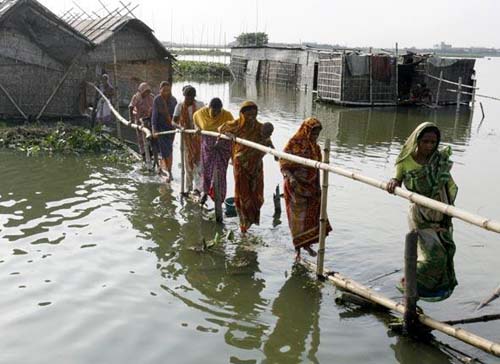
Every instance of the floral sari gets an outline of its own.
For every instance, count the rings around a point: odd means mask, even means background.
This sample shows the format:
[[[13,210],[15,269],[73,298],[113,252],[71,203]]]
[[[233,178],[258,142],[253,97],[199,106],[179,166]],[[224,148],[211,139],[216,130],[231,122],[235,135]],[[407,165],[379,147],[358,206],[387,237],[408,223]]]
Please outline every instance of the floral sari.
[[[321,194],[319,170],[296,163],[281,159],[280,164],[281,170],[284,176],[284,193],[288,220],[295,248],[307,247],[319,241],[320,208],[321,204]],[[311,133],[314,128],[321,127],[321,123],[315,118],[309,118],[304,121],[299,129],[286,145],[284,152],[317,161],[321,161],[322,157],[320,148],[316,141],[311,139]],[[327,235],[332,229],[328,222],[327,231]]]
[[[432,301],[444,300],[451,295],[457,283],[455,275],[453,259],[456,249],[453,237],[453,229],[451,217],[437,211],[415,204],[411,204],[408,217],[410,227],[418,232],[417,290],[422,299]],[[408,190],[447,204],[453,204],[457,194],[457,188],[450,173],[453,164],[450,160],[451,150],[448,146],[441,150],[437,149],[431,156],[428,163],[419,167],[404,167],[411,165],[409,162],[415,163],[411,155],[416,151],[418,138],[424,129],[430,127],[436,127],[434,123],[427,122],[419,125],[406,142],[397,160],[398,175],[402,176],[402,181]]]

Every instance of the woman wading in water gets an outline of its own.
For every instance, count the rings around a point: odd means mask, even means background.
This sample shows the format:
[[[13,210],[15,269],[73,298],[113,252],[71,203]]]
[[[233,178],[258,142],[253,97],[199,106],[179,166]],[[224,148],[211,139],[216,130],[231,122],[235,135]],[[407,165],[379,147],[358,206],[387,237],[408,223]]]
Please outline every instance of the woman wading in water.
[[[447,146],[439,151],[438,147],[441,139],[441,133],[437,126],[429,121],[419,125],[406,141],[396,161],[396,176],[390,180],[387,186],[388,192],[392,193],[403,183],[408,190],[447,204],[453,205],[458,189],[450,173],[453,164],[450,160],[451,148]],[[410,229],[418,232],[417,290],[420,297],[425,300],[436,301],[443,300],[449,297],[457,284],[453,260],[456,249],[453,239],[453,228],[451,218],[443,213],[412,203],[409,210],[408,218]]]

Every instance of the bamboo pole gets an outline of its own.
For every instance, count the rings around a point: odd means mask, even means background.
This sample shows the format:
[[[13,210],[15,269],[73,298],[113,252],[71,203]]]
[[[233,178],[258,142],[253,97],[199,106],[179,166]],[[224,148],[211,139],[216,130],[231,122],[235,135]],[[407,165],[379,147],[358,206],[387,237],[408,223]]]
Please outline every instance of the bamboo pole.
[[[369,60],[369,88],[370,96],[369,94],[370,100],[370,105],[373,106],[373,75],[372,56],[374,55],[370,55]]]
[[[208,135],[222,138],[228,140],[232,140],[235,142],[271,155],[306,166],[327,171],[380,189],[386,191],[387,183],[379,180],[356,173],[340,167],[336,167],[325,163],[312,160],[286,153],[240,138],[230,138],[217,132],[201,131],[202,135]],[[500,221],[497,221],[477,215],[471,213],[457,207],[443,203],[404,189],[400,187],[397,187],[394,194],[422,206],[438,211],[489,231],[500,233]],[[183,130],[184,133],[196,133],[197,131],[193,129]]]
[[[150,153],[150,148],[151,142],[150,144],[150,139],[147,138],[143,138],[142,134],[140,134],[141,138],[142,138],[144,139],[144,143],[145,159],[146,164],[148,169],[151,171],[153,170],[154,166],[152,162],[151,156]]]
[[[435,106],[438,106],[439,102],[439,101],[441,86],[443,78],[443,72],[441,69],[440,73],[438,85],[436,95]]]
[[[185,162],[184,158],[185,152],[185,142],[184,133],[181,133],[180,138],[181,140],[180,145],[180,149],[181,169],[181,195],[185,195]]]
[[[269,147],[240,138],[229,138],[228,136],[215,132],[205,131],[201,131],[201,134],[217,137],[233,141],[258,150],[262,152],[306,166],[327,171],[377,188],[386,191],[387,183],[382,181],[353,172],[343,168],[332,166],[328,164],[308,159],[294,155],[278,151]],[[406,191],[398,186],[395,190],[394,195],[404,198],[419,205],[438,211],[489,231],[500,233],[500,222],[474,214],[459,208],[426,197],[413,192]],[[132,123],[124,119],[112,106],[110,102],[95,85],[88,83],[96,89],[110,106],[112,111],[122,124],[144,131],[149,139],[152,133],[148,129]],[[197,130],[183,130],[183,133],[197,133]],[[181,142],[181,154],[184,147]],[[169,133],[179,132],[177,131],[171,131]],[[184,163],[182,159],[181,165]]]
[[[471,102],[471,106],[472,110],[474,110],[476,98],[476,87],[477,81],[474,77],[473,83],[473,87],[474,87],[472,94]]]
[[[326,233],[328,222],[327,214],[328,192],[329,173],[327,171],[323,171],[323,177],[321,195],[320,222],[319,231],[320,235],[319,240],[319,247],[317,261],[317,271],[316,273],[318,277],[323,277],[323,271],[325,251],[325,247]],[[330,139],[326,139],[325,143],[323,161],[325,164],[329,164],[330,158]]]
[[[418,319],[420,323],[432,329],[437,330],[447,335],[455,338],[484,351],[500,357],[500,343],[496,343],[460,328],[455,328],[442,322],[436,320],[424,314],[418,314]],[[369,289],[361,284],[345,277],[338,273],[327,274],[327,279],[337,286],[341,288],[356,294],[375,303],[401,314],[405,314],[405,306]],[[317,268],[315,264],[304,259],[301,261],[311,272],[316,272]]]
[[[486,315],[478,317],[464,319],[454,320],[443,321],[443,323],[450,325],[465,324],[475,323],[482,322],[487,322],[496,320],[500,320],[500,314],[492,314],[490,315]]]
[[[119,104],[120,100],[119,97],[118,76],[117,60],[116,49],[115,36],[113,36],[112,39],[113,64],[114,66],[114,82],[113,80],[115,87],[115,100],[116,110],[120,111],[119,110]],[[118,119],[116,118],[115,117],[116,122],[117,134],[119,139],[122,140],[121,125]]]
[[[411,334],[415,333],[417,328],[418,317],[416,312],[418,296],[417,289],[416,271],[417,269],[417,247],[418,235],[417,231],[412,231],[406,235],[405,246],[405,266],[404,271],[405,279],[404,283],[405,293],[405,297],[404,328],[407,334]]]
[[[396,42],[395,45],[395,54],[396,58],[395,63],[395,74],[396,78],[395,87],[395,103],[398,104],[399,102],[399,69],[398,65],[399,57],[399,53],[398,42]]]
[[[443,82],[457,86],[460,84],[458,83],[447,80],[443,78],[442,81]],[[429,74],[425,74],[425,76],[438,80],[440,80],[440,79],[434,76]],[[471,89],[475,86],[465,85],[467,84],[462,84],[462,87],[465,88],[471,88]],[[477,89],[479,89],[478,87]]]
[[[458,114],[460,110],[461,97],[462,87],[462,77],[459,77],[459,80],[457,92],[457,100],[456,105],[457,103],[456,113]]]
[[[472,96],[485,98],[490,99],[497,101],[500,101],[500,98],[498,98],[481,94],[479,94],[475,93],[475,94],[462,91],[461,93],[466,95],[470,95]],[[447,91],[455,93],[457,93],[457,91],[452,89],[447,89]]]
[[[215,213],[216,221],[220,223],[223,223],[222,203],[220,187],[219,183],[218,174],[219,172],[217,167],[215,167],[213,173],[213,180],[215,196],[214,202],[215,206]]]
[[[5,87],[0,83],[0,89],[4,92],[7,97],[18,111],[23,117],[26,121],[28,121],[28,117],[23,111],[13,98]]]

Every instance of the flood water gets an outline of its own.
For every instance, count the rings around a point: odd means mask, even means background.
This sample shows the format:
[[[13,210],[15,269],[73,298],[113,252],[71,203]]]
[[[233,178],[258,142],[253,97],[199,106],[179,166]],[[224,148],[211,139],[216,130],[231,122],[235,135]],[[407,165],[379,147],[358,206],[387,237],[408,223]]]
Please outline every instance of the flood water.
[[[389,333],[390,315],[336,305],[337,290],[328,283],[320,284],[299,268],[293,268],[294,253],[285,214],[273,220],[272,192],[282,180],[277,165],[270,156],[265,157],[265,202],[260,226],[252,227],[248,238],[228,241],[203,254],[192,250],[203,238],[212,239],[217,232],[237,231],[237,219],[226,219],[223,227],[212,222],[212,213],[179,199],[179,169],[171,187],[142,171],[141,165],[109,165],[96,158],[51,157],[27,157],[0,149],[0,311],[0,363],[440,363],[456,363],[445,351]],[[313,104],[309,95],[277,88],[239,84],[197,84],[199,99],[206,102],[218,95],[235,115],[242,100],[255,99],[260,106],[260,120],[275,124],[274,144],[281,150],[306,116],[316,115],[325,125],[320,140],[332,139],[332,163],[378,179],[390,179],[394,170],[393,164],[405,139],[421,121],[435,121],[442,129],[443,143],[453,147],[453,175],[459,187],[457,206],[496,220],[500,219],[500,172],[498,159],[500,150],[500,101],[482,100],[486,116],[482,124],[479,104],[473,114],[464,109],[457,118],[454,107],[435,110],[423,108],[352,109]],[[326,266],[362,282],[402,267],[408,202],[384,192],[338,176],[331,177],[328,212],[335,232],[327,239]],[[456,272],[459,285],[450,299],[439,303],[419,303],[427,314],[441,321],[500,312],[500,299],[477,313],[473,309],[500,284],[500,236],[455,220]],[[500,58],[477,62],[478,87],[481,93],[499,97]],[[436,338],[488,363],[500,363],[499,359],[437,333]],[[496,322],[467,325],[466,329],[499,343],[500,323]],[[374,282],[374,289],[392,298],[402,298],[395,286],[401,276],[396,274]],[[181,84],[175,84],[174,94],[180,97]],[[231,169],[228,176],[230,192],[233,186]]]

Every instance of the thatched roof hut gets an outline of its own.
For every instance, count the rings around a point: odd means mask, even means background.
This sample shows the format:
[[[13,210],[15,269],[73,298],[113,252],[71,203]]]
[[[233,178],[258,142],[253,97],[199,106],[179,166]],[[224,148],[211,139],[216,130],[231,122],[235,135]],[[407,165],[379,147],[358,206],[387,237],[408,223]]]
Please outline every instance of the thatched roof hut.
[[[27,118],[80,116],[86,107],[94,102],[94,95],[86,85],[86,81],[95,81],[104,72],[109,73],[113,82],[116,68],[118,89],[120,100],[125,100],[131,96],[140,82],[147,81],[154,85],[165,79],[172,79],[171,55],[154,35],[152,30],[140,20],[115,14],[116,16],[70,22],[59,17],[35,0],[0,0],[0,117],[20,116]]]
[[[80,89],[83,78],[77,69],[73,66],[73,72],[66,73],[77,55],[83,55],[91,49],[92,43],[84,36],[71,27],[39,3],[31,0],[8,0],[0,3],[0,115],[38,115],[55,89],[65,75],[65,79],[45,111],[45,115],[60,116],[77,114]]]

